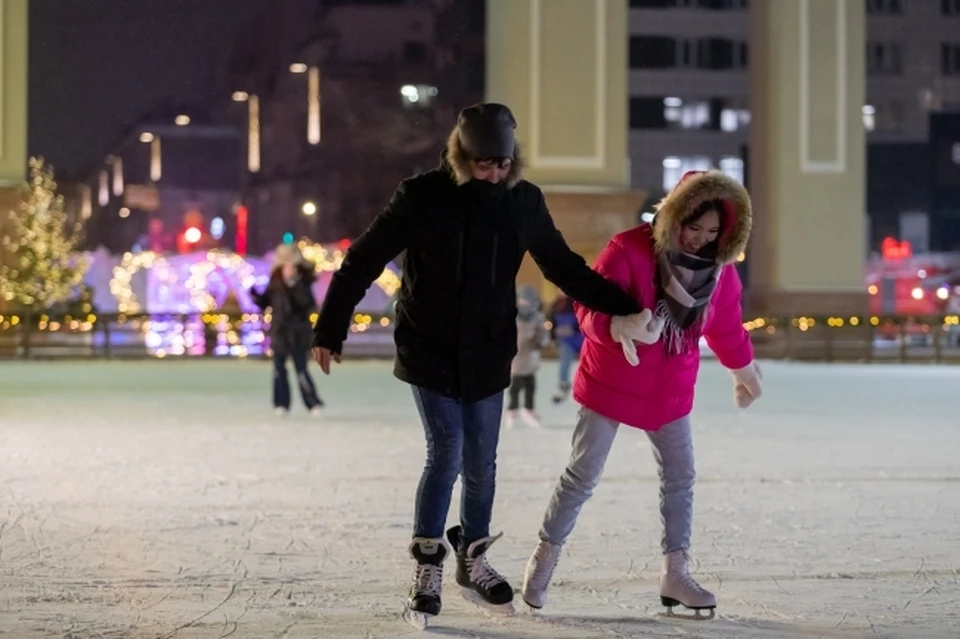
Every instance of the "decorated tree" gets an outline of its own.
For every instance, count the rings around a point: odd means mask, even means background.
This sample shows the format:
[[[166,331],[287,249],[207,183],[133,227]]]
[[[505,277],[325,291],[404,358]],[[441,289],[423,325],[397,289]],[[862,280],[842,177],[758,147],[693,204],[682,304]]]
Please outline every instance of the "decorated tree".
[[[40,310],[73,297],[88,265],[85,259],[75,248],[80,238],[67,232],[68,217],[64,209],[63,197],[57,193],[52,169],[40,158],[31,158],[29,164],[29,180],[24,186],[17,210],[9,211],[5,235],[1,238],[4,258],[0,264],[0,299],[16,307],[34,310]]]

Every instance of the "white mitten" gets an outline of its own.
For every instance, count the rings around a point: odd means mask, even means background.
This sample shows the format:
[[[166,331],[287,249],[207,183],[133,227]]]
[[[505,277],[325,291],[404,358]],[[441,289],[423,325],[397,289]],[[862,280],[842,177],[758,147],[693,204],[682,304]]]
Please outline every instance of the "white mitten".
[[[626,359],[633,366],[637,366],[640,362],[636,352],[636,341],[649,345],[655,343],[660,337],[664,324],[663,318],[655,317],[649,309],[645,309],[639,313],[627,316],[616,316],[611,319],[611,337],[616,341],[620,342]]]
[[[754,361],[748,365],[740,369],[736,369],[731,371],[734,378],[734,396],[736,405],[740,408],[746,408],[762,395],[761,381],[762,379],[762,373],[759,367]]]

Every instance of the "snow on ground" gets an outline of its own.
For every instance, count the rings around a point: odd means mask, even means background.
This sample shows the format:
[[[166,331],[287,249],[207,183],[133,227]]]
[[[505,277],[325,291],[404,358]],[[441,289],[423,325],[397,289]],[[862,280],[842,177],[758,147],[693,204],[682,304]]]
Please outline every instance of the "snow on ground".
[[[333,377],[318,379],[330,409],[322,420],[311,419],[300,407],[285,420],[272,415],[269,404],[270,367],[262,361],[0,363],[0,634],[21,639],[36,637],[417,637],[397,616],[413,569],[407,553],[415,487],[423,461],[422,433],[407,387],[393,379],[387,362],[353,362],[336,367]],[[522,607],[514,618],[489,618],[459,598],[449,565],[443,613],[428,634],[481,639],[643,637],[746,639],[845,637],[953,638],[960,636],[960,368],[933,367],[766,364],[766,395],[750,412],[735,411],[729,377],[715,362],[705,362],[695,416],[698,463],[694,549],[699,580],[718,594],[720,618],[705,623],[659,617],[657,480],[646,437],[628,428],[621,432],[602,482],[564,553],[547,608],[536,616]],[[576,407],[548,405],[557,368],[551,362],[541,372],[539,398],[547,427],[542,432],[519,428],[502,436],[494,529],[507,533],[491,550],[492,563],[519,587],[548,495],[566,460]]]

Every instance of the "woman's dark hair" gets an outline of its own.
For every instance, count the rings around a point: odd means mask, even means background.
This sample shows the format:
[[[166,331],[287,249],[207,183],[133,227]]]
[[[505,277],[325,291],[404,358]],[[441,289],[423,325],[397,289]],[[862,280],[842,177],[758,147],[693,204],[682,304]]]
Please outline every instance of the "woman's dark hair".
[[[699,256],[710,259],[714,259],[718,253],[719,242],[728,223],[728,215],[725,203],[722,199],[716,199],[706,200],[700,204],[682,220],[681,227],[689,225],[696,222],[711,210],[716,212],[718,216],[720,231],[715,239],[703,247],[698,253]]]

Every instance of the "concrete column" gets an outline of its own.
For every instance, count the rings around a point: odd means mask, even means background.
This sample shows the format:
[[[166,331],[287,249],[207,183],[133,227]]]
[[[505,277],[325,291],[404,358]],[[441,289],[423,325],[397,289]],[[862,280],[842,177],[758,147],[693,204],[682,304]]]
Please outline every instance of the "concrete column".
[[[622,189],[628,187],[627,0],[487,0],[486,100],[508,103],[518,120],[518,133],[529,164],[528,176],[534,183],[601,186]]]
[[[0,187],[19,186],[25,177],[27,142],[27,0],[0,0],[0,83]]]
[[[27,0],[0,0],[0,144],[0,237],[6,234],[7,212],[16,207],[19,199],[19,188],[25,178],[27,159],[27,47],[28,40],[27,23]],[[0,246],[0,260],[6,259]]]
[[[865,206],[865,137],[861,114],[865,96],[865,0],[752,0],[750,12],[750,96],[752,117],[750,134],[749,183],[755,206],[755,228],[749,249],[750,305],[759,312],[790,314],[823,314],[864,312],[867,304],[864,276],[867,240],[867,220]]]
[[[628,9],[626,0],[487,0],[486,100],[508,104],[518,120],[518,138],[528,164],[525,177],[543,188],[554,219],[572,247],[592,260],[613,234],[635,225],[646,194],[630,189],[628,150]],[[540,284],[538,270],[528,262],[521,270],[520,281]],[[550,297],[552,289],[544,287],[545,296]]]

